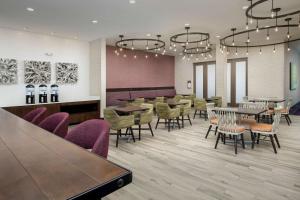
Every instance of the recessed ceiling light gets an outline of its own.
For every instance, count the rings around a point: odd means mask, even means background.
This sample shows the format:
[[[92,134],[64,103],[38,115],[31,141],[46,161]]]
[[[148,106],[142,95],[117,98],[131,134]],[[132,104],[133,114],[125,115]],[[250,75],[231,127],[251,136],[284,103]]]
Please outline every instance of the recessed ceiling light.
[[[136,0],[129,0],[130,5],[131,4],[135,4],[136,2]]]
[[[249,7],[247,6],[243,6],[242,9],[245,10]]]
[[[26,10],[30,12],[33,12],[35,10],[33,8],[29,7],[27,7]]]
[[[93,24],[97,24],[98,22],[98,20],[93,20],[91,21]]]

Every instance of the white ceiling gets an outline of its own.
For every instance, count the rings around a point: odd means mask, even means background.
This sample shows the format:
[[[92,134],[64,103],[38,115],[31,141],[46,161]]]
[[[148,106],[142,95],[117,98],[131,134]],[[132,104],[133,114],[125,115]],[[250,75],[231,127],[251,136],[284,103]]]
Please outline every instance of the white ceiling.
[[[0,0],[0,27],[6,27],[21,30],[23,30],[25,26],[27,31],[49,34],[53,33],[58,36],[73,38],[89,41],[102,37],[111,38],[117,38],[118,34],[123,34],[133,36],[145,37],[148,32],[153,35],[162,34],[167,41],[170,34],[182,32],[185,24],[187,23],[191,25],[193,31],[200,31],[210,33],[213,40],[217,40],[216,35],[224,36],[229,33],[232,27],[244,28],[245,24],[245,11],[242,7],[249,4],[249,0],[136,0],[136,4],[129,4],[129,0],[26,0]],[[276,6],[293,10],[300,9],[300,0],[274,0]],[[269,4],[258,8],[258,14],[270,6]],[[28,7],[34,8],[35,12],[30,12],[25,9]],[[90,20],[98,20],[99,24],[92,24]],[[114,40],[109,40],[112,44]]]

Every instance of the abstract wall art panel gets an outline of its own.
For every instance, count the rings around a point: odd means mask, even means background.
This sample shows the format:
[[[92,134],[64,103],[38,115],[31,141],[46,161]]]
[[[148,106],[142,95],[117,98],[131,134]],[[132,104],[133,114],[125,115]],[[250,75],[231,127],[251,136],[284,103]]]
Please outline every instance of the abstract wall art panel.
[[[73,63],[56,63],[56,83],[59,84],[73,84],[77,83],[78,79],[78,65]]]
[[[25,70],[24,75],[25,73],[25,83],[28,84],[49,84],[51,80],[51,66],[50,62],[36,61],[25,61],[24,64]]]
[[[298,81],[298,77],[297,66],[293,63],[290,62],[290,90],[295,90],[297,89]]]
[[[16,59],[4,59],[0,58],[0,85],[5,85],[16,84],[17,82],[17,63]]]

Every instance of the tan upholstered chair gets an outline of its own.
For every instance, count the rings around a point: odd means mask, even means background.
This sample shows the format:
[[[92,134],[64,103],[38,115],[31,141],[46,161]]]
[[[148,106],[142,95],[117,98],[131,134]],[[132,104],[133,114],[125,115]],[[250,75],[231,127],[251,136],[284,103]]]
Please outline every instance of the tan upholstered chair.
[[[170,131],[171,121],[172,121],[176,120],[177,122],[178,127],[180,130],[179,116],[180,118],[180,108],[175,108],[171,109],[167,103],[157,103],[156,110],[158,118],[155,129],[157,129],[158,124],[160,123],[160,119],[164,119],[165,121],[165,125],[166,123],[168,127],[168,131]],[[174,123],[173,124],[174,126]]]
[[[187,120],[189,121],[190,125],[192,125],[192,123],[190,119],[191,105],[191,100],[187,99],[183,99],[179,101],[186,104],[180,105],[180,114],[182,122],[182,127],[184,127],[184,121]],[[185,118],[186,117],[188,118]]]
[[[150,131],[153,137],[154,136],[151,124],[153,117],[153,106],[152,104],[145,103],[141,104],[141,107],[146,108],[147,108],[147,110],[143,112],[139,113],[135,119],[135,125],[138,125],[139,135],[139,140],[141,140],[141,130],[150,130]],[[146,125],[147,123],[148,127],[149,128],[142,128],[142,125]]]
[[[204,115],[204,118],[207,119],[207,115],[206,104],[207,102],[203,99],[197,99],[197,97],[194,101],[194,107],[195,111],[193,119],[194,118],[195,120],[195,117],[197,114],[198,111],[201,118],[201,115]]]

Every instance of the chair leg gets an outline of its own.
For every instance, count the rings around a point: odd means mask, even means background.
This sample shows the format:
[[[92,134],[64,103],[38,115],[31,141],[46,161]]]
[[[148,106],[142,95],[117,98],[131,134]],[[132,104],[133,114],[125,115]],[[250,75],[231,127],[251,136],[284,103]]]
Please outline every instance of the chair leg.
[[[153,136],[154,136],[151,124],[149,122],[148,124],[149,128],[152,135]]]
[[[181,128],[180,125],[179,121],[179,117],[176,118],[177,123],[179,130]]]
[[[135,142],[135,139],[132,127],[129,128],[132,136],[133,141]]]
[[[242,146],[244,150],[245,148],[244,136],[242,132],[241,136]]]
[[[216,126],[215,131],[215,136],[217,134],[218,126]]]
[[[198,110],[195,110],[193,119],[195,119],[195,118],[197,111]]]
[[[212,125],[210,125],[206,135],[205,138],[206,140],[208,136],[210,131],[211,131]]]
[[[292,122],[289,115],[286,116],[288,117],[290,124],[292,123]]]
[[[251,137],[252,143],[251,147],[252,145],[252,150],[254,148],[255,138],[255,137],[252,131],[250,130]]]
[[[171,124],[169,123],[171,123],[171,119],[168,119],[168,132],[170,132],[170,128]]]
[[[125,136],[127,136],[128,132],[128,130],[130,129],[126,128]]]
[[[117,134],[116,147],[118,147],[119,138],[120,130],[119,131],[118,129]]]
[[[192,126],[192,123],[189,115],[187,115],[189,121],[191,126]]]
[[[275,145],[274,140],[272,135],[270,135],[270,139],[274,150],[275,154],[277,154],[276,146]]]
[[[183,114],[181,119],[182,123],[182,128],[184,128],[184,118]]]
[[[138,126],[139,130],[139,140],[141,140],[141,125]]]
[[[257,144],[259,144],[260,137],[260,133],[258,133],[257,140]]]
[[[223,137],[223,144],[226,144],[226,135],[224,133],[222,139]]]
[[[287,122],[290,127],[290,122],[287,115],[284,115]]]
[[[280,148],[279,140],[278,139],[277,134],[274,134],[274,137],[277,144],[278,148]]]
[[[237,154],[237,136],[235,135],[233,135],[234,142],[235,154]]]
[[[157,122],[155,128],[156,130],[159,123],[160,119],[158,116]]]
[[[217,149],[217,147],[221,134],[219,131],[217,138],[215,146],[215,149]]]

